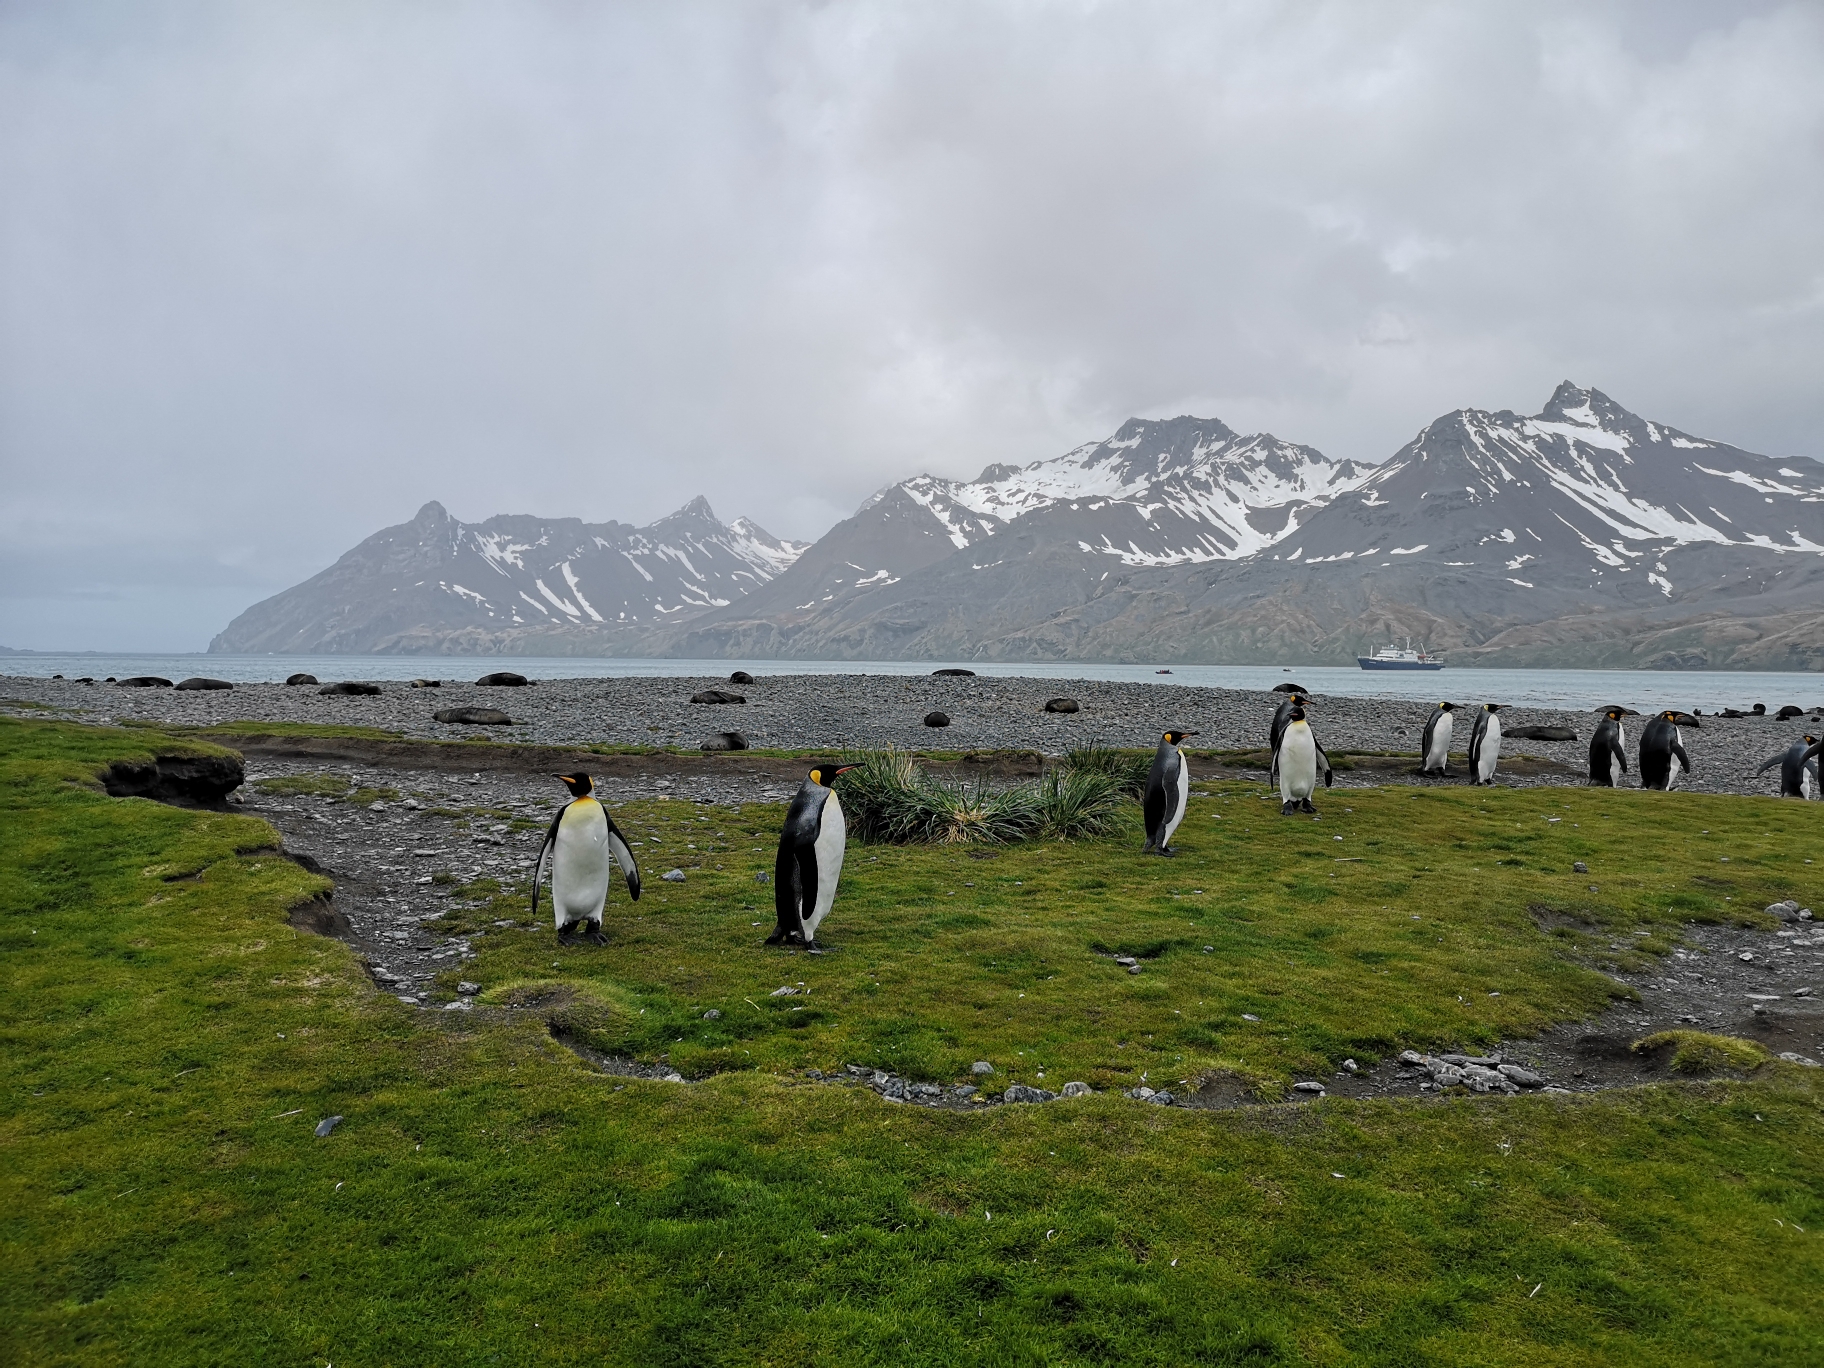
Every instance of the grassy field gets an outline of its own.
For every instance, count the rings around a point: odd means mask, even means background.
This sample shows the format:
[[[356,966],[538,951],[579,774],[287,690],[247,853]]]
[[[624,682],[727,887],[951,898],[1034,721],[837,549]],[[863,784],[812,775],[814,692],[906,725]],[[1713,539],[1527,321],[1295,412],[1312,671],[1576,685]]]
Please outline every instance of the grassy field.
[[[1281,819],[1256,786],[1218,785],[1192,805],[1176,860],[1140,859],[1137,839],[1000,849],[854,847],[823,957],[764,950],[776,808],[630,803],[615,817],[649,845],[647,897],[633,909],[616,886],[606,949],[557,949],[548,928],[489,935],[466,970],[492,1001],[549,999],[550,1012],[423,1012],[376,992],[343,946],[291,930],[285,913],[324,885],[282,858],[264,822],[101,795],[96,768],[148,750],[148,734],[0,719],[0,1032],[7,1077],[0,1113],[0,1344],[16,1363],[939,1363],[1810,1364],[1824,1358],[1824,1094],[1815,1072],[1772,1062],[1743,1075],[1594,1096],[1319,1104],[1215,1113],[1147,1107],[1116,1095],[970,1114],[898,1107],[788,1072],[860,1061],[947,1082],[988,1058],[1006,1080],[1113,1087],[1231,1072],[1271,1089],[1351,1055],[1491,1040],[1600,1008],[1608,988],[1589,965],[1654,953],[1690,918],[1747,918],[1788,892],[1817,902],[1820,808],[1771,800],[1571,790],[1355,790],[1327,795],[1322,822]],[[581,1037],[705,1080],[688,1086],[600,1076],[550,1039],[551,1017]],[[484,885],[451,920],[524,916],[523,889],[497,903]],[[332,1113],[348,1118],[324,1140],[311,1127]]]

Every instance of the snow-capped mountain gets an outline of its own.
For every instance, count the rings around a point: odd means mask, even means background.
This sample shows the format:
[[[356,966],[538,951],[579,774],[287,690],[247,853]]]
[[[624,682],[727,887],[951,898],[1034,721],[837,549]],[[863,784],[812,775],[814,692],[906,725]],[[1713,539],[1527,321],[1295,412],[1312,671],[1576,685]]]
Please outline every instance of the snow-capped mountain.
[[[1010,528],[1072,550],[1101,572],[1111,567],[1169,567],[1245,558],[1282,540],[1338,493],[1358,486],[1374,469],[1328,458],[1312,448],[1286,443],[1268,434],[1238,435],[1217,419],[1182,417],[1166,420],[1130,419],[1109,439],[1021,467],[993,464],[971,482],[922,475],[887,486],[821,540],[767,591],[716,615],[716,620],[797,619],[890,587],[927,568],[969,551],[968,566],[978,570],[1003,558],[997,542]]]
[[[1647,581],[1666,599],[1683,589],[1708,587],[1710,556],[1696,581],[1678,582],[1667,558],[1694,548],[1738,548],[1803,556],[1824,555],[1824,464],[1774,460],[1639,418],[1600,392],[1565,382],[1537,416],[1463,409],[1436,420],[1353,490],[1345,492],[1274,555],[1308,565],[1355,560],[1382,567],[1408,556],[1442,567],[1498,566],[1523,590],[1543,578],[1601,590],[1628,575]]]
[[[1359,467],[1266,438],[1238,438],[1211,419],[1128,424],[1111,440],[1018,470],[994,466],[966,485],[923,477],[893,487],[824,539],[772,587],[664,637],[676,653],[889,658],[898,656],[1339,663],[1401,634],[1490,663],[1824,668],[1824,561],[1824,466],[1809,460],[1778,461],[1637,417],[1601,393],[1564,383],[1536,416],[1465,409],[1438,418],[1381,467]],[[916,536],[880,535],[887,520]]]
[[[247,610],[210,644],[213,652],[282,652],[497,651],[507,649],[561,649],[566,638],[583,642],[634,636],[662,623],[685,620],[730,604],[777,577],[805,551],[806,545],[776,539],[746,518],[724,525],[702,497],[648,527],[504,514],[473,525],[457,521],[438,502],[427,503],[411,521],[376,533],[317,576]]]

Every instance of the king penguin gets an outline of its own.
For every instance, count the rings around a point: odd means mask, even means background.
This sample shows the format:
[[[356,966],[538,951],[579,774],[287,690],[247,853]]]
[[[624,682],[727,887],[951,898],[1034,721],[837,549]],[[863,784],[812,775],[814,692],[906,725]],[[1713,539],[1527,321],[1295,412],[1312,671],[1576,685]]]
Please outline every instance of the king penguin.
[[[1757,776],[1777,764],[1781,767],[1780,796],[1797,798],[1807,801],[1813,800],[1819,790],[1819,763],[1817,758],[1824,746],[1816,736],[1806,735],[1782,752],[1776,754],[1763,763],[1756,772]]]
[[[1428,717],[1423,733],[1421,748],[1422,758],[1421,773],[1448,775],[1448,756],[1454,729],[1453,713],[1455,706],[1452,702],[1440,702]]]
[[[570,942],[579,931],[598,946],[607,942],[602,930],[602,919],[613,863],[623,870],[631,900],[639,901],[641,884],[638,867],[627,841],[600,802],[592,794],[592,781],[587,772],[558,776],[573,796],[553,817],[535,864],[531,916],[536,920],[539,891],[548,855],[550,859],[552,890],[556,927],[560,942]]]
[[[1170,730],[1163,733],[1148,775],[1143,797],[1143,813],[1147,838],[1144,850],[1166,856],[1176,854],[1169,842],[1183,818],[1189,795],[1189,771],[1181,749],[1185,740],[1197,733]]]
[[[1682,776],[1693,772],[1693,767],[1683,746],[1676,711],[1663,711],[1655,716],[1643,729],[1639,750],[1639,774],[1642,789],[1670,791]]]
[[[1269,755],[1276,756],[1279,750],[1281,739],[1294,709],[1300,709],[1310,706],[1309,698],[1295,689],[1287,693],[1277,708],[1269,732]],[[1270,765],[1267,780],[1270,786],[1278,785],[1277,769]]]
[[[1333,786],[1333,772],[1326,753],[1313,734],[1302,708],[1296,707],[1291,711],[1274,758],[1274,767],[1282,800],[1282,815],[1293,815],[1300,812],[1316,813],[1311,801],[1320,771],[1326,788]]]
[[[1589,785],[1615,787],[1617,775],[1625,775],[1628,771],[1625,731],[1621,720],[1624,714],[1619,708],[1609,708],[1602,713],[1604,719],[1597,727],[1592,737],[1589,752]]]
[[[1502,731],[1498,715],[1503,705],[1490,703],[1483,706],[1476,716],[1469,747],[1469,760],[1472,782],[1478,785],[1491,785],[1499,756]]]
[[[817,950],[816,931],[830,910],[836,894],[846,847],[846,823],[840,800],[828,782],[854,766],[814,764],[789,807],[781,833],[775,865],[776,928],[766,941],[768,945],[791,944]]]

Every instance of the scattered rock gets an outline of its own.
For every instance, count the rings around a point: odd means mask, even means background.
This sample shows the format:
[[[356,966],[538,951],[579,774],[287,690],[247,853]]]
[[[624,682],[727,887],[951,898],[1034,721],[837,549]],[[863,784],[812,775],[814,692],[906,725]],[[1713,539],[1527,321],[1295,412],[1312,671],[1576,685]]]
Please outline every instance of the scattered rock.
[[[1142,966],[1138,964],[1128,965],[1127,972],[1131,975],[1136,975],[1142,973]]]
[[[469,996],[477,995],[481,990],[480,985],[470,981],[461,981],[457,986],[457,991],[460,995]]]
[[[1241,1013],[1242,1020],[1253,1023],[1257,1023],[1261,1020],[1257,1015],[1249,1013]]]
[[[704,1012],[702,1020],[719,1020],[722,1014],[719,1009],[711,1008]]]
[[[691,696],[690,703],[719,705],[730,704],[746,704],[745,696],[723,690],[712,689],[699,692]]]
[[[1003,1092],[1003,1101],[1007,1103],[1040,1103],[1056,1100],[1057,1094],[1043,1089],[1021,1084],[1012,1084]]]
[[[1129,956],[1116,956],[1115,963],[1120,966],[1129,967],[1137,966],[1138,961],[1135,957]]]
[[[763,870],[756,873],[755,881],[760,884],[765,884],[770,882],[770,875]]]
[[[299,672],[291,675],[284,681],[287,686],[316,685],[320,682],[313,674]]]
[[[992,1075],[995,1071],[991,1063],[984,1061],[975,1061],[970,1068],[973,1075],[980,1076]]]
[[[225,691],[234,689],[234,685],[228,681],[200,676],[184,679],[174,686],[177,690],[188,691]]]
[[[925,726],[931,728],[943,728],[949,726],[951,720],[947,714],[941,711],[933,711],[926,714],[922,721]]]
[[[1532,1071],[1513,1064],[1501,1064],[1498,1071],[1512,1082],[1522,1087],[1532,1088],[1545,1086],[1545,1079]]]
[[[1355,1074],[1359,1071],[1359,1067],[1356,1061],[1352,1058],[1346,1058],[1342,1063],[1343,1070],[1351,1074]]]
[[[1573,863],[1573,872],[1580,874],[1588,874],[1588,867],[1586,863],[1582,861],[1577,861]]]
[[[737,751],[749,749],[749,743],[742,733],[731,731],[726,731],[713,734],[702,742],[701,749],[706,752],[717,751]]]
[[[936,669],[932,672],[933,676],[956,677],[974,677],[976,672],[970,669],[953,667]]]
[[[1072,1098],[1090,1095],[1093,1091],[1087,1083],[1079,1081],[1073,1081],[1065,1084],[1060,1095],[1065,1098]]]
[[[1797,901],[1789,899],[1769,905],[1765,909],[1767,914],[1774,916],[1783,921],[1798,921],[1800,909]]]
[[[729,683],[744,685],[750,685],[755,682],[754,678],[750,673],[743,670],[735,670],[729,677]]]
[[[317,692],[324,696],[365,696],[378,695],[383,691],[376,684],[350,681],[343,681],[321,687]]]
[[[1779,1053],[1778,1058],[1784,1061],[1814,1068],[1820,1067],[1819,1062],[1803,1055],[1790,1051]]]
[[[517,673],[508,671],[500,671],[487,674],[475,681],[478,686],[501,687],[522,687],[530,683],[526,677]]]
[[[333,1131],[345,1118],[340,1115],[332,1115],[321,1120],[315,1128],[315,1138],[324,1138],[330,1135]]]
[[[1046,713],[1074,714],[1080,711],[1080,705],[1076,699],[1064,697],[1048,699],[1043,706]]]
[[[1301,1081],[1293,1084],[1293,1091],[1311,1094],[1321,1094],[1325,1092],[1325,1088],[1322,1083],[1314,1081]]]
[[[512,720],[507,713],[493,708],[471,706],[442,709],[434,713],[434,720],[440,723],[471,725],[512,725]]]
[[[158,676],[136,676],[120,679],[115,681],[119,687],[133,687],[137,688],[150,687],[173,687],[172,681]]]
[[[684,872],[681,868],[675,868],[661,875],[663,881],[675,883],[686,881],[686,876]]]
[[[772,991],[768,996],[775,997],[786,997],[800,995],[801,989],[789,985],[783,986]],[[883,1073],[882,1078],[887,1077]]]

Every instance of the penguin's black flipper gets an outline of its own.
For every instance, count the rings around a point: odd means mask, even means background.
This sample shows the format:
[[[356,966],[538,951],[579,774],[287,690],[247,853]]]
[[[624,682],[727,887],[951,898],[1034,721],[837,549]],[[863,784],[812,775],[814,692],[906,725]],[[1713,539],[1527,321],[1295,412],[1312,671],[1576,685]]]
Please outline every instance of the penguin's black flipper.
[[[1681,742],[1674,740],[1671,747],[1672,754],[1678,759],[1683,768],[1686,775],[1694,774],[1694,768]]]
[[[1780,752],[1769,758],[1753,773],[1756,778],[1770,768],[1780,764],[1785,760],[1787,752]]]
[[[567,802],[554,816],[548,829],[536,860],[532,883],[532,894],[530,916],[535,921],[537,916],[540,887],[545,869],[547,858],[554,848],[555,840],[564,812],[568,806]]]
[[[613,858],[625,877],[631,900],[637,902],[641,894],[641,879],[636,859],[624,835],[604,808],[609,848]]]
[[[1327,789],[1333,787],[1333,771],[1331,763],[1323,747],[1314,741],[1317,761],[1323,772],[1324,784]]]

